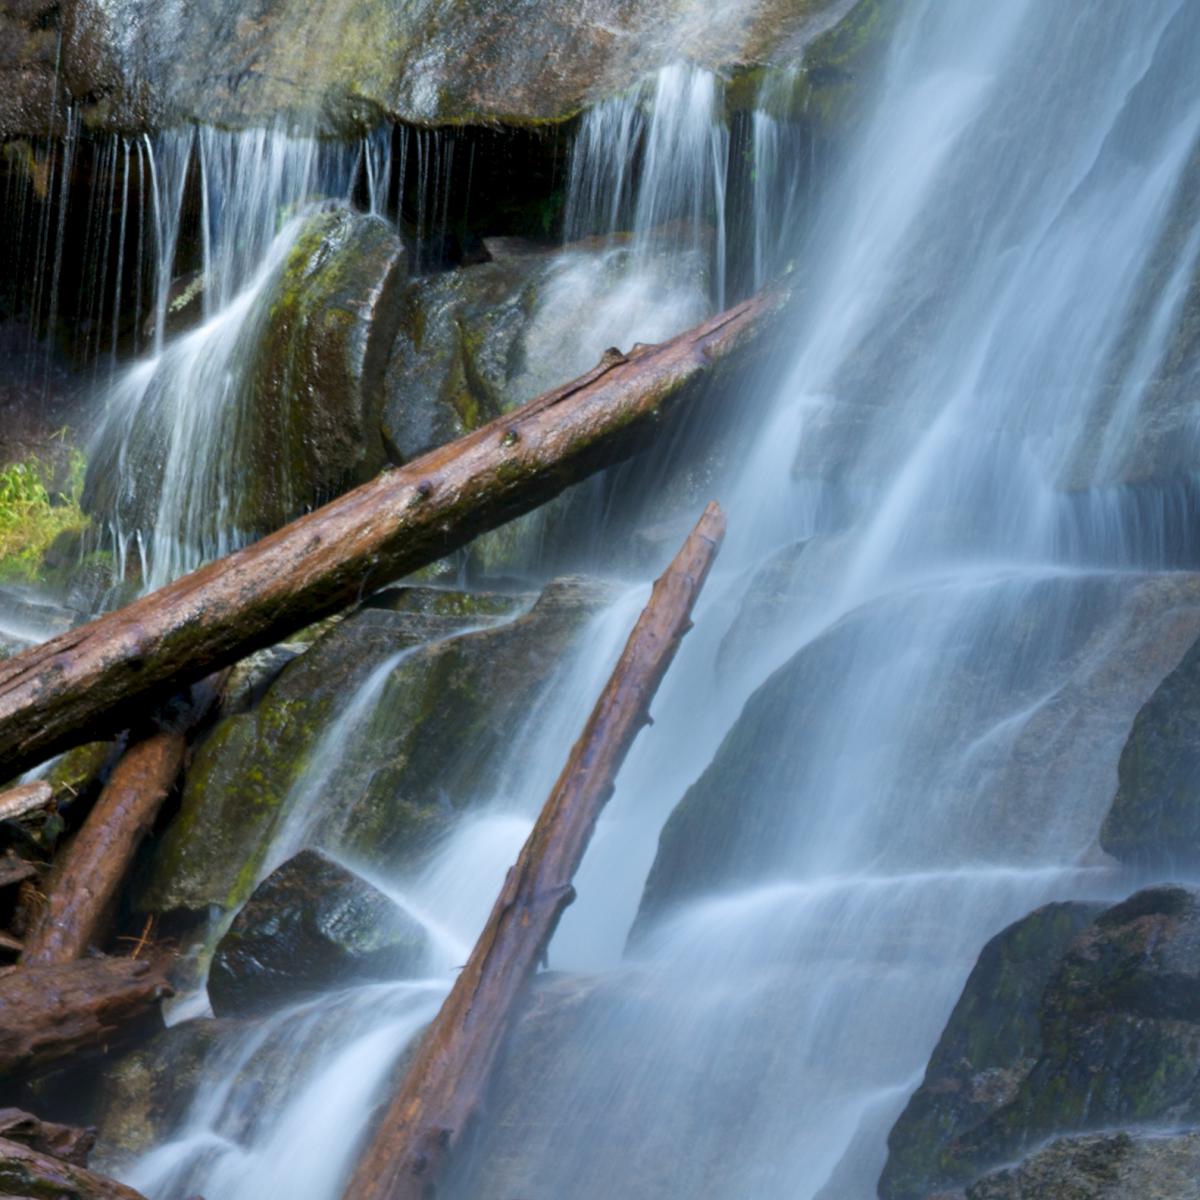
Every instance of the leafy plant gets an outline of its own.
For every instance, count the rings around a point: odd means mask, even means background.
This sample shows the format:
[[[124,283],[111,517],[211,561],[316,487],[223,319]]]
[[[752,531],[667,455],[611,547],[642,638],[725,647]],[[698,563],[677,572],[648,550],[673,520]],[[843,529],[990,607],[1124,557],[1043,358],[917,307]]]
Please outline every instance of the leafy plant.
[[[0,579],[34,582],[39,577],[43,556],[59,534],[69,531],[81,531],[90,523],[79,504],[86,466],[84,455],[77,450],[72,450],[69,457],[65,490],[51,491],[51,470],[35,456],[0,469]]]

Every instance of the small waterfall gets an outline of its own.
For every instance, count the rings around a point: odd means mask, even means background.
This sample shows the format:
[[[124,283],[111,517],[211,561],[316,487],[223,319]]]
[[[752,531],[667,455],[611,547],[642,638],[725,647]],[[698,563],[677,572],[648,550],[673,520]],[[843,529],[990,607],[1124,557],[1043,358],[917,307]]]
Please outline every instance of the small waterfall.
[[[395,1060],[435,1013],[466,956],[562,765],[564,751],[578,735],[646,597],[637,587],[599,618],[524,722],[491,792],[475,811],[464,815],[426,866],[404,879],[385,879],[367,869],[361,872],[425,925],[432,943],[434,977],[359,987],[281,1012],[221,1045],[206,1062],[203,1079],[177,1137],[146,1155],[124,1177],[153,1200],[184,1200],[199,1191],[229,1200],[258,1200],[264,1186],[277,1187],[285,1181],[294,1200],[334,1200],[354,1157],[356,1140],[390,1081]],[[305,845],[330,846],[312,832],[303,806],[305,784],[342,765],[367,727],[401,655],[381,662],[327,729],[320,753],[329,755],[301,787],[268,857],[272,865]],[[262,1089],[269,1083],[278,1101],[264,1106]]]
[[[228,449],[245,443],[240,431],[246,417],[247,370],[270,316],[259,300],[280,271],[302,228],[304,207],[320,196],[346,197],[354,180],[355,155],[348,149],[275,128],[234,133],[210,129],[188,130],[144,140],[138,148],[149,180],[152,271],[150,355],[121,372],[108,388],[96,441],[105,463],[92,473],[103,491],[122,572],[132,554],[147,587],[155,587],[243,543],[250,534],[233,520],[232,500],[246,484],[247,465]],[[176,273],[183,225],[194,220],[201,259],[181,290]],[[184,335],[167,338],[172,311],[199,296],[204,322]]]

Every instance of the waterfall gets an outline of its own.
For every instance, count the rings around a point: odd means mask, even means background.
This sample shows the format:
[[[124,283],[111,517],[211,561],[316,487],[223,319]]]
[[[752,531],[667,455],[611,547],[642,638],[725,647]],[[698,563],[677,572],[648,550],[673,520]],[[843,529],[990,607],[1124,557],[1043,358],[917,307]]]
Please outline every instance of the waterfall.
[[[144,138],[139,148],[148,180],[151,275],[151,352],[114,377],[102,399],[104,414],[94,439],[101,467],[94,468],[90,491],[98,491],[122,569],[133,555],[146,586],[155,587],[247,541],[251,532],[238,527],[230,507],[251,466],[233,453],[244,421],[249,366],[271,313],[259,301],[280,270],[303,227],[302,214],[317,196],[346,197],[354,180],[355,157],[351,150],[276,127],[234,133],[204,127]],[[201,259],[181,292],[177,272],[181,231],[188,219],[196,222]],[[167,337],[172,310],[199,297],[203,321],[185,334]],[[195,213],[188,212],[189,188],[193,188]]]
[[[743,447],[712,486],[730,512],[730,537],[687,640],[624,771],[577,881],[578,895],[549,950],[552,967],[595,975],[583,1022],[552,1029],[547,1059],[507,1074],[456,1189],[461,1200],[512,1200],[498,1146],[529,1200],[685,1197],[828,1200],[873,1195],[888,1130],[915,1084],[982,943],[1045,899],[1116,896],[1126,883],[1094,846],[1130,721],[1185,644],[1155,619],[1187,607],[1197,559],[1180,534],[1194,516],[1196,427],[1178,339],[1200,249],[1186,215],[1200,163],[1200,9],[1190,0],[1146,0],[1137,6],[909,0],[844,159],[805,201],[769,104],[754,119],[753,158],[773,179],[755,193],[754,276],[787,253],[804,281],[790,320],[785,378],[761,404],[730,413],[727,434]],[[154,1200],[239,1200],[278,1185],[294,1148],[321,1147],[320,1167],[286,1177],[296,1200],[335,1200],[348,1159],[346,1130],[363,1130],[393,1060],[432,1009],[449,976],[352,991],[277,1018],[208,1068],[183,1129],[127,1175]],[[641,265],[655,261],[655,229],[714,266],[710,296],[724,288],[724,157],[730,153],[715,78],[682,66],[584,118],[567,221],[578,235],[632,230]],[[482,815],[466,819],[419,878],[381,881],[467,946],[645,594],[635,588],[596,625],[587,654],[565,666],[533,765],[517,756]],[[254,1123],[243,1063],[268,1039],[285,1039],[289,1091]],[[570,1063],[570,1091],[543,1086],[558,1058]],[[647,908],[624,949],[648,872]],[[643,174],[625,173],[637,145]],[[503,1115],[521,1113],[518,1139]]]

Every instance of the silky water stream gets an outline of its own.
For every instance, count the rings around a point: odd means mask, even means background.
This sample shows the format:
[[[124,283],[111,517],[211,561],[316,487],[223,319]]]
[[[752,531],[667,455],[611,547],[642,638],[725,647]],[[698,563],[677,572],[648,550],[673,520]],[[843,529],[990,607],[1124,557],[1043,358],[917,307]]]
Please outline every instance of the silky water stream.
[[[790,318],[788,369],[769,406],[743,405],[758,425],[729,432],[743,447],[714,489],[730,512],[730,538],[689,637],[627,766],[577,882],[579,894],[549,952],[553,969],[587,976],[573,1013],[547,1027],[543,1051],[506,1074],[454,1189],[463,1200],[871,1197],[884,1159],[886,1132],[912,1089],[981,945],[994,931],[1049,898],[1120,895],[1129,886],[1095,848],[1125,736],[1137,708],[1197,635],[1195,560],[1182,534],[1194,511],[1197,424],[1187,398],[1183,313],[1200,246],[1186,217],[1200,171],[1200,9],[1188,0],[1148,0],[1136,6],[916,0],[904,6],[853,145],[806,212],[775,195],[763,210],[788,213],[802,293]],[[420,873],[380,882],[438,932],[427,978],[344,991],[240,1033],[212,1057],[180,1131],[126,1173],[153,1200],[237,1200],[269,1194],[333,1200],[398,1054],[438,1005],[646,594],[639,585],[596,622],[514,747],[509,767]],[[618,164],[636,114],[609,110],[585,127],[586,155]],[[682,125],[671,138],[695,154],[682,189],[707,188],[724,143]],[[619,179],[575,193],[580,205],[614,197],[635,215],[644,202]],[[246,1066],[272,1042],[287,1070],[264,1092]],[[704,83],[681,72],[671,84],[703,104]]]

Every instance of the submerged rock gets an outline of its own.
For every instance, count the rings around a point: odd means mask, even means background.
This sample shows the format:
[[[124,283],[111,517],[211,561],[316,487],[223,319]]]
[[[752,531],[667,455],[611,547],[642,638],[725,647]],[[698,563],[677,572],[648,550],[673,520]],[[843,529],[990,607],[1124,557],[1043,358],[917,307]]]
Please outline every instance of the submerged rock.
[[[209,998],[218,1017],[261,1015],[329,989],[369,980],[388,980],[418,971],[429,951],[428,937],[422,925],[371,884],[316,851],[303,851],[278,868],[260,884],[217,946],[208,981]]]
[[[151,911],[237,907],[249,894],[282,814],[306,805],[308,839],[390,867],[410,861],[464,808],[486,791],[486,781],[529,707],[607,592],[585,581],[566,579],[551,583],[526,615],[500,623],[530,603],[531,596],[471,595],[410,587],[385,592],[323,635],[310,649],[286,667],[255,708],[223,720],[199,750],[186,780],[181,811],[159,846],[141,904]],[[365,711],[352,711],[357,697],[367,705]]]
[[[1139,711],[1121,755],[1116,795],[1101,832],[1101,845],[1119,860],[1136,866],[1161,871],[1193,868],[1200,859],[1200,644],[1199,640]]]
[[[889,1137],[890,1156],[879,1187],[882,1200],[921,1200],[930,1193],[966,1185],[1055,1135],[1101,1130],[1194,1126],[1200,1119],[1200,899],[1189,889],[1163,887],[1144,890],[1088,921],[1060,951],[1056,946],[1086,914],[1082,906],[1048,906],[1006,930],[985,949],[950,1020],[924,1080]],[[1028,941],[1034,953],[1023,966],[1012,953]],[[1047,968],[1047,956],[1054,958],[1040,997],[1036,985]],[[1024,1195],[992,1189],[978,1196]]]
[[[833,752],[841,744],[857,746],[854,779],[889,790],[890,820],[863,831],[875,840],[860,853],[912,864],[975,857],[992,861],[1037,860],[1044,844],[1087,848],[1101,822],[1123,740],[1140,705],[1200,634],[1200,576],[1169,573],[1158,576],[1105,575],[1003,580],[969,593],[969,606],[951,607],[941,589],[903,593],[853,612],[810,642],[756,690],[701,778],[688,790],[664,827],[638,919],[641,924],[705,890],[762,878],[797,857],[837,806],[857,801],[845,791],[847,771]],[[938,715],[920,728],[909,728],[903,698],[888,691],[893,653],[924,660],[925,704]],[[1046,797],[1078,796],[1078,802],[1060,806],[1053,831],[1046,824]],[[835,700],[849,687],[868,701],[847,712]],[[856,733],[866,722],[874,734],[864,742]],[[862,761],[864,744],[875,767]],[[987,636],[977,636],[986,613]],[[936,830],[926,817],[937,811]]]

